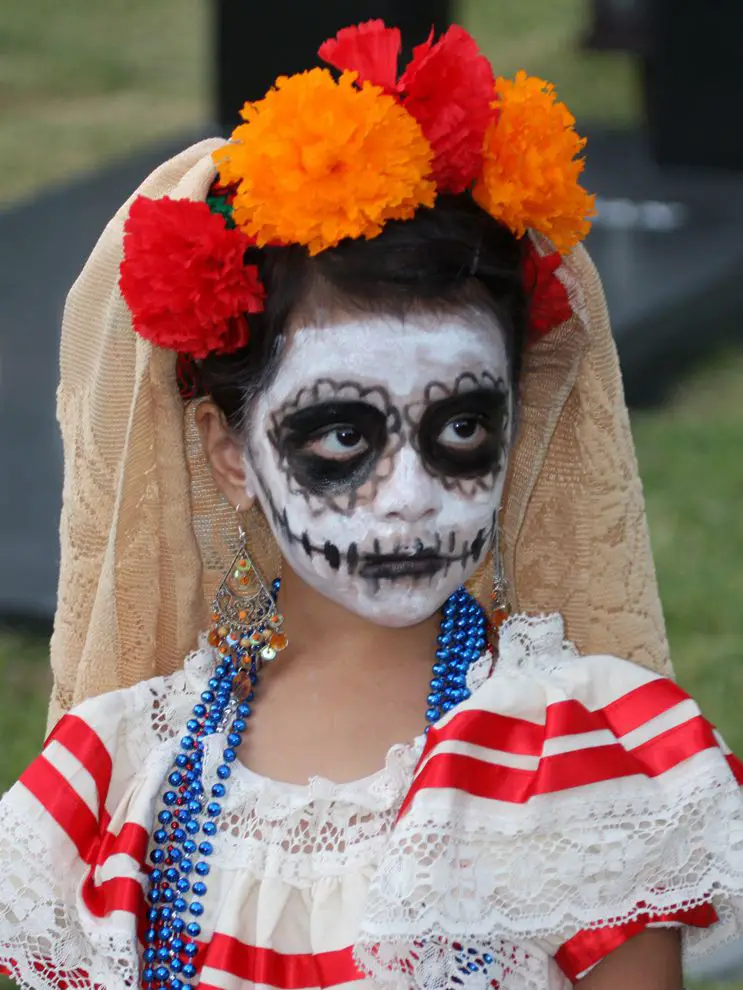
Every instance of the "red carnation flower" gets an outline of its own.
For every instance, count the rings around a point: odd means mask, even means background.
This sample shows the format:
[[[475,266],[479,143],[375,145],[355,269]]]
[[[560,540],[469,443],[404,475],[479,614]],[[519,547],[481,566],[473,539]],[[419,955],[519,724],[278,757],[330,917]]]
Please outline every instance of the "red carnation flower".
[[[322,59],[340,71],[356,71],[358,75],[358,83],[368,82],[381,87],[387,92],[394,92],[396,85],[398,60],[401,44],[401,37],[399,29],[386,27],[382,20],[376,19],[340,30],[335,37],[326,41],[319,47],[318,54]]]
[[[157,346],[202,358],[213,352],[230,353],[248,342],[248,325],[245,313],[261,312],[266,295],[255,265],[244,265],[244,255],[251,242],[240,230],[227,228],[222,217],[212,213],[206,203],[164,198],[155,200],[140,196],[133,203],[125,225],[124,257],[120,267],[120,289],[132,313],[134,330]]]
[[[430,35],[427,41],[414,49],[413,56],[399,83],[399,89],[403,96],[403,104],[419,123],[434,152],[433,174],[440,192],[461,193],[472,185],[482,171],[482,156],[485,133],[496,112],[490,105],[494,100],[494,76],[489,62],[480,52],[473,37],[460,26],[454,25],[434,44]]]
[[[539,337],[546,335],[557,326],[569,319],[573,312],[566,287],[556,274],[562,262],[562,257],[557,251],[541,257],[530,241],[523,261],[522,270],[524,287],[530,299],[529,309],[530,329],[534,336]]]

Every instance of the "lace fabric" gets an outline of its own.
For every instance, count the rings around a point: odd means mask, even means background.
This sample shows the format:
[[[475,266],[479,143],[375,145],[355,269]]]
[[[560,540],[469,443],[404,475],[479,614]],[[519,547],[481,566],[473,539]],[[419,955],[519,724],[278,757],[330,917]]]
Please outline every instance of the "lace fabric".
[[[455,977],[468,989],[499,985],[499,990],[561,990],[570,986],[553,958],[561,945],[578,933],[619,924],[643,915],[712,903],[721,920],[712,929],[685,931],[685,949],[691,954],[707,952],[743,929],[743,804],[728,752],[678,687],[646,670],[611,657],[580,657],[564,639],[559,616],[513,617],[501,630],[499,661],[484,655],[471,678],[472,696],[415,743],[391,747],[383,770],[363,780],[341,785],[316,777],[303,786],[274,783],[237,764],[233,772],[212,864],[203,925],[206,939],[245,938],[251,947],[315,959],[317,954],[355,951],[356,963],[375,985],[445,989]],[[137,914],[147,843],[177,735],[214,664],[212,650],[203,644],[177,673],[87,701],[67,721],[111,756],[111,784],[73,747],[66,746],[64,725],[26,777],[0,803],[0,961],[27,990],[53,990],[63,978],[71,990],[134,990],[138,980]],[[622,759],[651,761],[682,744],[691,731],[690,756],[643,773],[622,771]],[[482,781],[491,780],[529,786],[523,794],[485,794]],[[207,778],[214,769],[224,740],[209,738],[204,754]],[[474,777],[463,771],[447,786],[446,759],[471,761]],[[484,717],[489,735],[473,743],[467,733]],[[58,781],[48,800],[34,781]],[[430,767],[444,771],[443,786],[431,786]],[[564,765],[574,768],[567,783],[558,779]]]

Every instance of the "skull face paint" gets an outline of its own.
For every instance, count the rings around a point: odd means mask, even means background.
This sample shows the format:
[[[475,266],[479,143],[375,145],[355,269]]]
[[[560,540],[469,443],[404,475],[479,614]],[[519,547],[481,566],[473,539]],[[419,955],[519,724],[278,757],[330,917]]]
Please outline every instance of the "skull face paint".
[[[401,319],[377,317],[294,332],[271,385],[254,401],[245,456],[248,489],[257,495],[287,562],[303,580],[340,605],[379,624],[398,627],[414,624],[432,615],[453,591],[473,574],[490,544],[503,488],[510,436],[511,391],[504,333],[492,319],[423,315]]]

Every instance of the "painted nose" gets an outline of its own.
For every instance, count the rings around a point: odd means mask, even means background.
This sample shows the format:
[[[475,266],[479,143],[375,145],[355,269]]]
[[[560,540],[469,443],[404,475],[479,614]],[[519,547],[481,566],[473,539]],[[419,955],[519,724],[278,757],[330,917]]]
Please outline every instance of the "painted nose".
[[[442,508],[440,483],[426,471],[416,451],[411,447],[406,445],[394,456],[392,472],[381,484],[376,500],[376,507],[380,518],[410,522],[435,517]]]

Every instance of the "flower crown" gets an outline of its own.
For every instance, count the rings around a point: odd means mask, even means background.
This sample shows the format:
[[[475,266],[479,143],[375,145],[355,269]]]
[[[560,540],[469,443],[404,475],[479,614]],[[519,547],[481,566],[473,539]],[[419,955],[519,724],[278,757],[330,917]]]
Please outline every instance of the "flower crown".
[[[230,353],[249,343],[249,315],[262,311],[266,297],[253,252],[267,245],[303,244],[312,256],[346,239],[378,236],[387,221],[412,219],[419,207],[433,207],[438,194],[470,194],[480,207],[521,238],[531,230],[546,236],[557,250],[542,257],[529,240],[524,265],[525,288],[531,299],[531,331],[540,336],[568,318],[572,312],[565,288],[555,274],[564,255],[588,234],[595,199],[579,185],[585,141],[574,130],[575,120],[548,83],[520,71],[512,81],[496,77],[470,34],[455,24],[435,43],[432,36],[417,48],[401,76],[396,72],[401,45],[400,31],[375,20],[344,29],[320,47],[319,56],[340,74],[321,67],[279,79],[262,100],[246,104],[230,141],[212,154],[219,175],[206,201],[136,198],[126,221],[119,287],[132,313],[134,330],[153,343],[199,360],[211,353]]]

